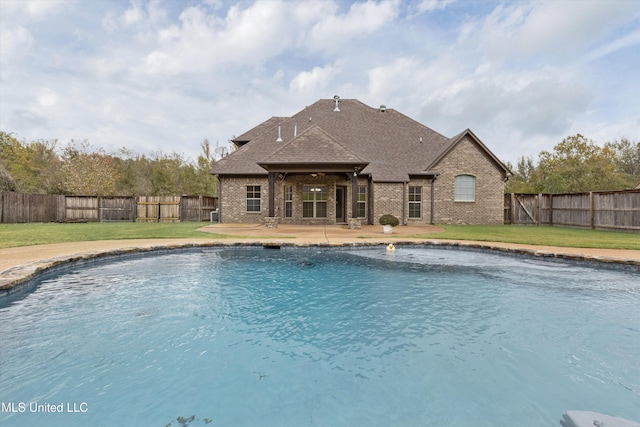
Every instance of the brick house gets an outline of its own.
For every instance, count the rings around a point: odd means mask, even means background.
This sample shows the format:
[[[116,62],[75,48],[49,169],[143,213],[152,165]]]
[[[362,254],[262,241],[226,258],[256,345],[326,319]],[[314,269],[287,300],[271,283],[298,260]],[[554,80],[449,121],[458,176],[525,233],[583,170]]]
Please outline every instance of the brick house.
[[[232,140],[237,149],[214,164],[210,172],[219,178],[219,221],[226,223],[309,224],[333,224],[348,223],[356,229],[360,223],[375,224],[380,216],[392,213],[404,225],[448,223],[481,224],[503,224],[504,182],[511,173],[469,129],[449,139],[389,107],[372,108],[354,99],[341,99],[337,96],[332,99],[321,99],[290,117],[273,117]]]

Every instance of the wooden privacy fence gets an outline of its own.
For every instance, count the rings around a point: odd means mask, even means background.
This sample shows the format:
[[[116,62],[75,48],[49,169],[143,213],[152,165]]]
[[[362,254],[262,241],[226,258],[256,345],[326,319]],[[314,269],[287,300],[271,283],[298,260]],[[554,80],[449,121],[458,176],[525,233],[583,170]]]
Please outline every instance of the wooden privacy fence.
[[[200,221],[209,220],[211,212],[217,210],[217,198],[202,196],[140,196],[137,202],[137,215],[136,220],[139,222],[161,222]]]
[[[0,192],[0,223],[59,222],[163,222],[200,221],[209,220],[211,212],[217,210],[217,198],[204,196],[156,196],[122,197],[116,196],[110,197],[47,195],[6,192]]]
[[[137,205],[137,216],[136,220],[139,222],[180,222],[180,196],[142,196],[138,198]]]
[[[211,212],[218,210],[218,197],[198,196],[182,196],[180,211],[182,221],[206,221],[210,220]]]
[[[597,229],[606,229],[626,231],[640,231],[640,189],[617,191],[602,191],[583,193],[557,194],[519,194],[511,193],[505,194],[504,215],[505,224],[551,225]]]
[[[65,222],[130,222],[135,220],[135,197],[105,197],[83,196],[65,196]]]
[[[8,192],[0,192],[0,223],[19,223],[42,222],[64,222],[65,218],[65,196],[58,195],[31,194]]]

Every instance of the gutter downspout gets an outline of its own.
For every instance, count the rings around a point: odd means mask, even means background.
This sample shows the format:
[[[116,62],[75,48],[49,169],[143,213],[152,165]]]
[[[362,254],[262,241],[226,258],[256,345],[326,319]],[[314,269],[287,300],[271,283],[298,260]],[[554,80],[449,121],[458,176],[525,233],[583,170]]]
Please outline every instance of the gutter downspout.
[[[222,223],[222,208],[221,210],[222,202],[222,187],[221,182],[220,175],[214,175],[217,179],[217,193],[218,198],[217,202],[218,218],[218,223]]]
[[[438,176],[438,174],[434,174],[434,175],[431,182],[431,207],[430,224],[432,225],[434,224],[435,214],[435,183],[436,179]]]
[[[403,182],[403,193],[402,202],[403,200],[402,207],[402,225],[407,225],[406,214],[406,205],[408,204],[407,197],[407,190],[408,182]]]

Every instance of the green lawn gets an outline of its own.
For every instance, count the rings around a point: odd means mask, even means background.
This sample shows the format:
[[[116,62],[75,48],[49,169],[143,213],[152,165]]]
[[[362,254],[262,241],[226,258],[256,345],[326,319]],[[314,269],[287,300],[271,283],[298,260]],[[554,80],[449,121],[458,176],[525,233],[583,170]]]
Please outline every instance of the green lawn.
[[[42,223],[20,224],[0,224],[0,248],[64,242],[129,239],[180,238],[207,238],[230,237],[197,231],[195,230],[209,224],[200,222],[164,223],[135,223],[131,222],[115,223],[93,223]]]
[[[209,224],[205,222],[186,222],[182,223],[68,223],[0,224],[0,248],[6,248],[39,244],[81,241],[132,239],[175,238],[229,238],[234,236],[213,234],[197,231],[198,228]],[[632,233],[540,226],[497,225],[493,226],[441,225],[446,231],[442,233],[408,236],[432,239],[446,239],[488,241],[569,247],[578,247],[640,250],[640,233]]]
[[[442,233],[417,236],[411,236],[425,238],[488,241],[499,242],[568,247],[598,248],[607,249],[631,249],[640,250],[640,233],[594,230],[546,226],[496,225],[487,226],[473,225],[441,225],[446,231]]]

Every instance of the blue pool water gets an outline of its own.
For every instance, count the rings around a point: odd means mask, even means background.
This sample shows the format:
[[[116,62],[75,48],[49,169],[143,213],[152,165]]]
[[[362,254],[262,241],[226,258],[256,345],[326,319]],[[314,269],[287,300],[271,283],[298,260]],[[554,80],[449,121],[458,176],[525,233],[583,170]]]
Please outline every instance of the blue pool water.
[[[632,269],[602,269],[583,264],[509,256],[467,250],[402,247],[391,253],[374,249],[228,248],[180,251],[71,266],[58,273],[43,276],[35,290],[0,302],[0,426],[125,426],[259,426],[557,426],[563,412],[574,409],[596,411],[640,421],[640,272]]]

